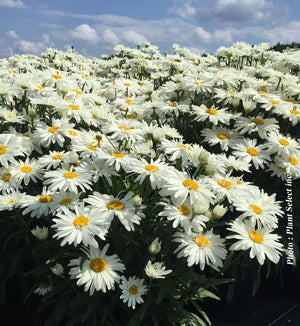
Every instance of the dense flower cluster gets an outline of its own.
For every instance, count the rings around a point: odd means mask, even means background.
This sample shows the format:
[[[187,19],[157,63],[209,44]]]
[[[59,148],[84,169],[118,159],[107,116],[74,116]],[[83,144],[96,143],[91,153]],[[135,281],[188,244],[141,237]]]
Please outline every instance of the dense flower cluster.
[[[210,55],[201,57],[174,44],[174,55],[161,55],[155,46],[149,45],[137,50],[118,45],[111,57],[88,59],[78,54],[49,49],[41,58],[29,55],[15,56],[0,61],[0,114],[1,124],[0,147],[0,211],[20,211],[24,220],[32,229],[32,235],[45,240],[49,231],[50,238],[59,242],[74,258],[63,266],[70,278],[91,295],[98,290],[109,294],[119,283],[119,297],[132,308],[143,302],[150,282],[158,278],[167,278],[177,274],[176,266],[184,263],[187,269],[198,268],[202,271],[212,265],[216,270],[222,267],[230,251],[246,251],[262,265],[266,259],[278,264],[283,248],[281,237],[275,232],[283,212],[274,194],[269,194],[251,181],[251,176],[261,172],[265,178],[283,180],[289,175],[296,179],[300,177],[300,144],[292,132],[292,128],[298,128],[300,119],[300,90],[299,79],[294,73],[300,62],[299,51],[277,53],[267,50],[268,46],[263,44],[253,47],[243,43],[238,43],[230,48],[220,48],[216,56]],[[156,242],[148,252],[148,247],[155,238]]]

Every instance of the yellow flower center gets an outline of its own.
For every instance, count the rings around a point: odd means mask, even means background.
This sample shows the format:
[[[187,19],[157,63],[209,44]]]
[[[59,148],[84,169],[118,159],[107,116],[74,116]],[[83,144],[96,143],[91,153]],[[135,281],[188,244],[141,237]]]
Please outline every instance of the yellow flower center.
[[[123,85],[127,87],[130,87],[131,85],[131,84],[127,82],[126,81]]]
[[[8,206],[9,205],[13,203],[14,201],[15,200],[10,200],[8,201],[7,202]]]
[[[212,115],[216,115],[217,114],[217,110],[212,108],[208,108],[204,111],[207,113],[211,114]]]
[[[120,201],[116,200],[111,200],[113,201],[109,201],[106,206],[109,210],[114,210],[114,209],[118,210],[122,210],[124,208],[124,204]]]
[[[111,153],[111,156],[113,156],[117,158],[123,158],[126,156],[122,153],[115,152]]]
[[[207,247],[211,244],[210,243],[207,239],[206,237],[202,236],[195,236],[194,238],[194,242],[200,247]]]
[[[137,294],[138,290],[137,286],[136,285],[132,285],[128,288],[130,289],[128,290],[131,295],[133,295]]]
[[[262,85],[259,87],[266,89],[267,89],[267,85]]]
[[[64,198],[66,199],[61,200],[60,204],[66,206],[68,206],[72,201],[72,200],[68,198]]]
[[[73,223],[75,227],[77,227],[81,228],[87,226],[89,223],[89,219],[87,217],[83,216],[80,216],[76,218],[75,219]]]
[[[247,153],[251,155],[252,156],[257,156],[258,155],[258,151],[254,148],[248,148],[247,151]]]
[[[278,105],[279,103],[279,101],[273,100],[269,100],[269,102],[275,105]]]
[[[261,94],[268,95],[268,92],[262,91],[258,91],[258,94]]]
[[[76,94],[81,95],[83,93],[80,91],[75,89],[71,90],[74,91]]]
[[[55,155],[51,158],[55,160],[56,160],[61,158],[65,156],[61,154],[56,154],[58,155]]]
[[[230,136],[226,134],[219,134],[218,137],[219,139],[224,140],[226,139],[230,139]]]
[[[226,180],[222,179],[223,180],[218,180],[217,183],[221,186],[227,189],[231,189],[232,187],[232,183]]]
[[[12,175],[9,173],[2,176],[2,181],[7,182],[9,181]]]
[[[57,126],[53,126],[48,129],[48,130],[50,133],[54,133],[58,131],[59,127]]]
[[[234,95],[235,93],[236,92],[230,91],[229,90],[229,94]]]
[[[175,102],[172,102],[168,104],[168,106],[172,107],[176,107],[179,105]]]
[[[279,142],[281,145],[288,146],[289,144],[289,143],[285,138],[284,140],[283,138],[279,140]]]
[[[286,172],[286,168],[285,168],[281,166],[277,166],[278,170],[283,171],[281,172]]]
[[[97,150],[97,146],[93,145],[91,145],[91,144],[87,146],[88,148],[89,149],[95,151]]]
[[[248,233],[249,238],[254,242],[260,244],[264,242],[264,240],[263,236],[259,233],[252,231]]]
[[[205,83],[203,82],[196,82],[193,84],[198,85],[203,85]]]
[[[296,115],[300,114],[299,113],[299,111],[295,110],[291,109],[293,110],[290,110],[290,113]]]
[[[264,125],[264,121],[262,119],[254,118],[256,119],[252,119],[251,122],[252,122],[259,125]]]
[[[62,79],[62,76],[56,74],[52,74],[54,75],[50,76],[56,79]]]
[[[183,144],[182,143],[179,147],[183,148],[187,150],[191,151],[191,147],[189,145],[187,148],[187,146]]]
[[[90,263],[90,267],[93,271],[97,273],[100,272],[104,271],[107,267],[107,264],[105,260],[101,258],[96,258],[92,259]]]
[[[68,130],[69,134],[72,136],[78,136],[78,133],[73,130]]]
[[[0,155],[5,153],[6,151],[6,146],[2,145],[0,145]]]
[[[252,204],[250,205],[249,205],[253,210],[253,212],[259,215],[261,215],[263,211],[262,210],[259,206]]]
[[[44,203],[49,203],[53,201],[52,197],[48,195],[43,195],[45,196],[41,196],[39,199],[39,202]]]
[[[127,118],[133,119],[137,119],[137,115],[133,114],[127,114]]]
[[[79,176],[74,172],[65,172],[63,176],[68,179],[71,179],[76,178]]]
[[[298,164],[298,162],[296,158],[291,156],[290,158],[289,156],[289,160],[291,164],[296,165]]]
[[[159,168],[157,166],[153,165],[146,165],[145,168],[147,171],[156,172],[160,171],[159,170]]]
[[[68,107],[69,107],[73,110],[79,110],[79,107],[78,106],[73,104],[69,104]]]
[[[128,130],[126,131],[131,130],[131,128],[124,126],[118,126],[119,129]]]
[[[36,87],[41,90],[45,89],[45,87],[38,85]]]
[[[199,188],[198,184],[194,181],[190,179],[186,179],[182,182],[184,186],[189,188],[195,191],[197,191]]]
[[[178,209],[182,214],[186,216],[191,214],[191,210],[186,206],[184,205],[182,205],[178,207]]]
[[[127,105],[133,105],[133,100],[131,99],[126,99],[125,102]]]
[[[25,173],[33,171],[31,170],[33,169],[29,166],[24,166],[20,168],[20,171]]]

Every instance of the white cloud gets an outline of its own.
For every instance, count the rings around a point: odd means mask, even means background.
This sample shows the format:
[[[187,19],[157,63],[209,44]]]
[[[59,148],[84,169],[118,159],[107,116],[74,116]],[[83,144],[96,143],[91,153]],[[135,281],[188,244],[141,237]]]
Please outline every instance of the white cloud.
[[[25,4],[22,1],[18,0],[0,0],[0,7],[4,7],[19,8],[27,8]]]
[[[15,31],[11,30],[7,32],[6,35],[10,37],[10,38],[17,39],[18,39],[18,36]]]
[[[54,45],[54,44],[50,39],[49,35],[47,34],[43,34],[42,36],[42,40],[37,42],[20,39],[16,40],[14,44],[14,48],[16,52],[27,53],[38,55],[39,55],[49,47],[55,46]]]
[[[144,35],[141,34],[132,30],[130,30],[125,32],[124,31],[123,36],[124,38],[127,42],[135,44],[139,43],[143,43],[147,41],[147,40]]]
[[[112,31],[109,29],[107,29],[103,32],[102,37],[106,44],[107,43],[113,45],[115,45],[119,43],[119,39],[117,35]]]
[[[90,43],[94,43],[98,42],[99,39],[95,29],[86,24],[82,24],[78,26],[75,29],[69,33],[71,38],[76,39],[83,41],[86,41]]]
[[[207,22],[211,21],[232,22],[257,22],[269,20],[278,20],[287,16],[288,10],[288,6],[265,0],[207,0],[200,6],[193,5],[194,1],[190,0],[191,1],[179,1],[179,4],[172,7],[171,11],[175,13],[179,16],[185,19],[193,19],[200,22],[206,21]]]
[[[211,41],[212,37],[212,36],[209,32],[205,31],[202,27],[197,27],[196,29],[195,27],[195,32],[200,41],[206,42],[207,43]]]

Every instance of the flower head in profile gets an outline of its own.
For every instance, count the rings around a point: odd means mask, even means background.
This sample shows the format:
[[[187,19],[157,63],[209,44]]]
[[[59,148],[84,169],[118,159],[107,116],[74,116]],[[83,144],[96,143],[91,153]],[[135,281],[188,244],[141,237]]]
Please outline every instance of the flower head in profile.
[[[162,262],[157,262],[153,263],[149,260],[145,268],[145,272],[148,277],[153,279],[166,278],[164,277],[173,271],[171,270],[166,270],[166,268],[163,264]]]
[[[136,303],[142,303],[144,302],[142,296],[143,295],[148,292],[146,285],[143,284],[144,280],[140,279],[135,276],[129,277],[128,280],[123,276],[122,275],[122,280],[120,285],[119,286],[122,291],[122,295],[120,297],[123,301],[125,304],[127,301],[128,307],[132,307],[132,309],[135,309],[136,305]]]

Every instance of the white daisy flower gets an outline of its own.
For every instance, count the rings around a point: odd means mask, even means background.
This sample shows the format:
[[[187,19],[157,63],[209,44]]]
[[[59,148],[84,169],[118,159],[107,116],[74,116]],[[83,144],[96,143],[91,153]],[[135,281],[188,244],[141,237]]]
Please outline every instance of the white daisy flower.
[[[12,165],[11,166],[12,173],[19,182],[23,181],[25,185],[28,185],[31,180],[36,183],[37,183],[37,179],[42,179],[43,177],[43,171],[40,165],[36,159],[32,158],[30,161],[28,157],[27,156],[25,162],[20,160],[16,162]]]
[[[139,304],[144,302],[142,296],[143,295],[147,293],[147,289],[146,285],[143,284],[145,280],[141,279],[140,279],[135,276],[127,278],[129,279],[127,280],[123,275],[121,278],[121,283],[119,286],[122,291],[122,295],[120,297],[123,301],[125,304],[127,301],[128,307],[132,307],[132,309],[135,309],[137,303],[140,303]]]
[[[28,153],[27,152],[28,149],[25,147],[23,147],[23,138],[13,134],[1,134],[0,137],[0,164],[5,167],[8,167],[8,164],[15,161],[14,157],[19,156],[23,156]]]
[[[53,199],[51,193],[44,187],[42,192],[41,194],[34,197],[35,201],[30,205],[26,207],[22,214],[23,215],[30,213],[30,216],[33,217],[39,218],[42,216],[46,216],[49,214],[50,210],[54,208],[55,202],[54,204]]]
[[[72,170],[58,169],[54,171],[47,171],[44,176],[45,180],[44,181],[44,185],[49,185],[49,190],[53,192],[60,191],[68,191],[78,193],[78,187],[83,191],[87,189],[92,190],[90,186],[92,182],[89,180],[90,178],[88,174]]]
[[[249,162],[253,163],[256,169],[262,168],[263,169],[265,164],[266,164],[271,160],[270,156],[266,150],[264,145],[257,145],[257,140],[255,139],[243,139],[242,141],[234,145],[234,151],[231,153],[239,158],[243,158]]]
[[[100,214],[105,221],[110,225],[114,217],[117,216],[127,231],[134,231],[135,227],[135,224],[140,224],[140,220],[145,217],[141,210],[146,206],[142,205],[141,204],[138,208],[133,205],[133,192],[128,192],[124,198],[115,197],[111,195],[105,194],[101,194],[95,191],[93,194],[84,199],[84,201],[91,205],[90,207],[96,214]]]
[[[84,291],[89,291],[89,295],[93,295],[94,291],[101,291],[105,293],[108,290],[114,289],[114,284],[120,282],[120,276],[117,272],[123,272],[125,268],[124,264],[121,262],[119,257],[115,254],[111,256],[106,254],[110,244],[106,244],[102,250],[98,248],[91,247],[83,251],[87,254],[87,258],[84,260],[81,258],[71,260],[68,266],[72,267],[69,273],[72,279],[76,278],[78,286],[84,285]]]
[[[199,264],[200,269],[204,270],[206,264],[211,263],[217,267],[223,267],[223,261],[226,257],[227,251],[224,247],[225,247],[225,240],[218,235],[213,234],[212,229],[204,233],[189,233],[191,234],[175,232],[175,237],[174,241],[179,243],[178,247],[174,253],[178,253],[177,256],[178,258],[183,257],[187,257],[188,266]]]
[[[149,178],[151,185],[152,189],[155,189],[157,186],[159,189],[161,185],[165,176],[169,177],[169,173],[173,170],[172,169],[168,164],[163,162],[162,163],[160,159],[155,160],[154,162],[152,158],[149,164],[146,160],[142,158],[139,160],[133,160],[128,168],[128,172],[133,172],[138,174],[138,175],[134,182],[139,182],[140,184],[144,182],[145,178],[149,176]]]
[[[287,154],[292,156],[295,152],[296,153],[300,151],[300,144],[294,139],[289,136],[289,135],[285,136],[279,133],[269,133],[267,138],[266,147],[270,153],[276,153],[279,155]]]
[[[193,180],[187,173],[175,170],[170,176],[168,180],[166,179],[159,193],[162,196],[171,196],[173,203],[177,206],[182,205],[184,201],[188,198],[192,205],[200,201],[204,200],[209,202],[213,201],[214,196],[211,192],[206,186],[205,178]]]
[[[272,118],[263,118],[263,117],[259,115],[255,117],[241,117],[235,121],[235,129],[238,131],[242,134],[249,133],[247,134],[252,134],[256,132],[257,132],[260,138],[265,139],[268,137],[267,133],[270,132],[275,132],[275,133],[279,131],[279,127],[278,122],[276,119]]]
[[[228,239],[237,239],[238,241],[233,244],[228,250],[246,250],[250,249],[250,258],[252,259],[256,257],[260,265],[263,265],[266,257],[270,260],[276,264],[279,262],[280,256],[283,249],[283,245],[278,242],[281,237],[276,234],[272,234],[273,229],[269,228],[260,228],[262,227],[254,228],[248,221],[244,222],[236,220],[230,223],[229,230],[238,234],[227,236]]]
[[[204,136],[204,142],[207,142],[212,146],[219,144],[222,150],[224,151],[228,151],[229,147],[232,148],[238,141],[241,137],[238,133],[234,131],[224,127],[217,127],[213,126],[210,130],[210,128],[206,128],[201,131],[202,136]]]
[[[263,192],[256,190],[249,189],[247,193],[245,191],[243,195],[236,196],[233,203],[237,211],[244,212],[239,217],[241,220],[249,218],[252,227],[256,226],[263,227],[269,227],[276,228],[278,221],[278,216],[282,216],[283,212],[280,206],[280,202],[275,201],[275,195],[269,196]]]
[[[2,167],[1,169],[0,167],[0,188],[2,192],[3,193],[7,193],[15,191],[19,189],[22,189],[22,186],[20,184],[21,182],[16,179],[11,170],[9,167],[5,168],[6,167]]]
[[[52,168],[56,169],[63,161],[64,158],[66,153],[64,152],[66,151],[50,151],[49,154],[39,157],[38,161],[41,167],[44,168],[48,169],[48,170]]]
[[[82,193],[81,192],[77,193],[70,192],[66,191],[60,191],[62,192],[54,193],[52,195],[54,205],[55,204],[51,209],[50,213],[62,212],[67,209],[71,210],[75,210],[75,206],[79,204],[79,199]]]
[[[220,123],[222,123],[226,125],[229,125],[230,120],[234,116],[225,109],[221,109],[217,108],[213,105],[209,108],[203,104],[199,105],[201,106],[192,106],[192,111],[195,115],[195,120],[198,121],[203,121],[208,120],[216,126]]]
[[[89,208],[79,204],[75,206],[75,212],[66,209],[62,212],[56,212],[56,216],[59,217],[53,219],[54,224],[51,226],[56,230],[56,234],[52,237],[62,239],[61,246],[64,246],[67,242],[70,246],[73,242],[75,247],[82,242],[86,246],[91,245],[98,248],[98,243],[95,238],[96,235],[103,240],[105,240],[105,236],[108,231],[109,226],[103,217],[96,212],[89,209]]]

